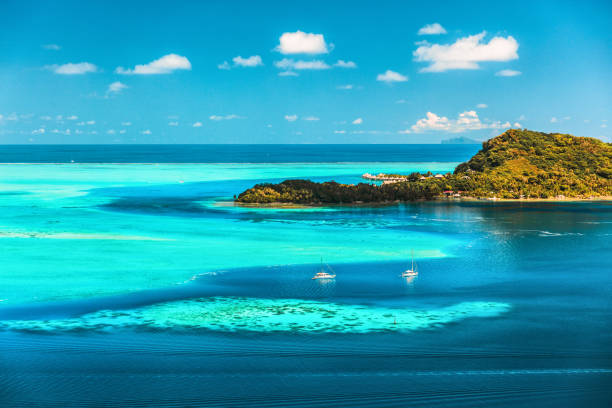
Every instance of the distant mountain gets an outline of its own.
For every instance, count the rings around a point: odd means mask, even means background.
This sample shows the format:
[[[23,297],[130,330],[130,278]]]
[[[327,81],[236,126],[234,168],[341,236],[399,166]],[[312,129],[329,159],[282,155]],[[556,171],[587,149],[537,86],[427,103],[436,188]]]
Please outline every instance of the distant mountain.
[[[448,139],[441,141],[441,144],[481,144],[482,142],[477,140],[465,137],[458,137],[454,138]]]
[[[382,185],[367,184],[347,185],[334,182],[317,183],[306,180],[287,180],[278,184],[259,184],[239,195],[235,201],[242,203],[288,203],[312,205],[321,204],[380,203],[424,199],[428,200],[457,195],[464,197],[516,199],[612,197],[612,145],[593,138],[512,129],[483,143],[483,148],[468,161],[457,166],[453,174],[438,175],[415,173],[408,175],[377,175],[377,179],[385,181]]]

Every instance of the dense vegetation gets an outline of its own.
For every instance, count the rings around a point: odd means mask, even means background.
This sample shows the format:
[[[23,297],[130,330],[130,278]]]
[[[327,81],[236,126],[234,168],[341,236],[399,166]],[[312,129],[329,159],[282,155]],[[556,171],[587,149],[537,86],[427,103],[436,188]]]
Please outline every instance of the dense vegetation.
[[[235,201],[243,203],[285,203],[308,204],[353,203],[381,203],[395,201],[410,201],[420,199],[433,199],[451,194],[481,198],[486,197],[509,198],[539,198],[572,197],[576,198],[612,196],[612,145],[596,139],[562,134],[553,134],[513,129],[483,143],[483,148],[468,161],[457,166],[454,173],[437,178],[418,173],[402,176],[406,181],[380,185],[367,184],[347,185],[334,182],[316,183],[306,180],[287,180],[278,184],[259,184],[239,195]]]

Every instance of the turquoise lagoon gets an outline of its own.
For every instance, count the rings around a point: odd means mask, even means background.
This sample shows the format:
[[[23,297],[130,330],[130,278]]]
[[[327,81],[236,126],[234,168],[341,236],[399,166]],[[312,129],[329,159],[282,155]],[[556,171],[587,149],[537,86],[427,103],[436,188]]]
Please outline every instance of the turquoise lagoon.
[[[100,165],[72,164],[2,165],[0,234],[3,272],[0,276],[0,298],[5,306],[24,302],[58,300],[124,293],[179,284],[201,274],[229,268],[315,263],[322,257],[329,263],[408,259],[411,248],[419,258],[450,256],[457,241],[451,237],[426,231],[408,235],[391,227],[399,221],[380,217],[356,217],[349,222],[332,218],[327,220],[284,218],[288,211],[299,215],[303,210],[259,210],[215,205],[216,201],[231,200],[232,196],[256,182],[300,177],[333,179],[345,182],[359,182],[359,174],[368,171],[391,171],[406,172],[427,169],[443,172],[452,169],[454,164],[357,163],[353,164],[198,164],[188,165],[108,164]],[[246,213],[266,213],[267,222],[254,222]],[[415,217],[407,222],[416,226],[426,221]]]

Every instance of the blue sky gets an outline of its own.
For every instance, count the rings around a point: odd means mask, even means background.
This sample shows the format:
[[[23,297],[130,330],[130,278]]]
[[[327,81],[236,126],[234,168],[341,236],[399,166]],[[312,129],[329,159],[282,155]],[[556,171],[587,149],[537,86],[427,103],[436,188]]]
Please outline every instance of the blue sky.
[[[433,143],[460,136],[483,140],[511,126],[611,139],[612,49],[612,4],[608,1],[535,1],[493,2],[321,1],[296,2],[208,1],[4,1],[0,13],[0,143]]]

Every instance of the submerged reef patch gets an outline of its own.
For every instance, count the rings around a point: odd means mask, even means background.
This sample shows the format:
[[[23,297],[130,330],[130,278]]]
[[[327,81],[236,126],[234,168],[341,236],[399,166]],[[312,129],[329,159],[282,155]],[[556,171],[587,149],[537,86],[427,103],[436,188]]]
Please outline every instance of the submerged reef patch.
[[[463,302],[451,306],[428,310],[418,309],[400,309],[293,299],[267,299],[253,298],[211,297],[157,304],[137,309],[120,311],[108,310],[87,314],[77,318],[45,320],[12,320],[0,321],[0,329],[50,332],[59,331],[80,331],[85,330],[104,331],[122,328],[148,328],[158,330],[179,330],[202,329],[226,332],[246,331],[269,332],[311,332],[362,333],[388,331],[408,331],[434,329],[459,320],[474,317],[495,317],[510,310],[510,304],[494,302]]]

